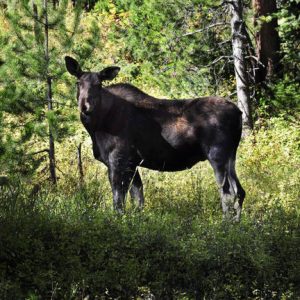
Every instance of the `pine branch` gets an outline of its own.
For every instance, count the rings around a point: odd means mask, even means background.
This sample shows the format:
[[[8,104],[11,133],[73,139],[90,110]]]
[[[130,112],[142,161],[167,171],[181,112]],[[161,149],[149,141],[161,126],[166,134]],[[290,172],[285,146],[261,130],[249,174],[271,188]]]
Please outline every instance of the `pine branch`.
[[[24,8],[25,10],[29,16],[30,17],[36,22],[41,24],[41,25],[45,26],[45,24],[46,23],[42,22],[42,19],[38,17],[37,11],[37,7],[36,4],[33,4],[34,10],[33,14],[30,9],[29,9],[26,4]]]

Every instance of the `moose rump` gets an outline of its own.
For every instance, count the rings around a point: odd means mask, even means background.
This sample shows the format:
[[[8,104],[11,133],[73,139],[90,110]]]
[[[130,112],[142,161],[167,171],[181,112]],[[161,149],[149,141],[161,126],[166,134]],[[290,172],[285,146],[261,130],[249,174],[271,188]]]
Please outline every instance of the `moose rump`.
[[[77,98],[82,122],[92,138],[94,156],[108,167],[109,178],[112,189],[114,208],[119,211],[123,211],[125,206],[125,197],[129,188],[132,197],[137,199],[140,207],[144,205],[143,186],[137,167],[140,166],[161,171],[177,171],[190,168],[200,161],[208,160],[214,169],[216,180],[220,190],[223,213],[226,218],[233,218],[239,221],[245,193],[237,177],[235,170],[235,158],[241,135],[241,112],[232,102],[219,97],[207,97],[185,100],[167,100],[157,99],[146,94],[135,87],[128,84],[118,84],[103,88],[102,81],[113,79],[119,71],[119,67],[110,67],[98,72],[83,72],[77,61],[70,57],[66,57],[66,66],[68,71],[78,79],[78,85]]]

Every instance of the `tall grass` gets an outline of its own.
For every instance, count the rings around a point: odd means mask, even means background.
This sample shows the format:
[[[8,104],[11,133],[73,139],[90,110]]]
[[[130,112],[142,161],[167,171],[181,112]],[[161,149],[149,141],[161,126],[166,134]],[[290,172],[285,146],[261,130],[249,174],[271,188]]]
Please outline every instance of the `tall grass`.
[[[106,170],[89,157],[90,149],[85,146],[85,184],[78,182],[75,153],[62,144],[59,166],[62,172],[58,187],[52,187],[46,183],[40,184],[14,180],[8,185],[1,187],[0,212],[0,299],[88,299],[186,299],[296,299],[300,297],[300,266],[299,213],[300,180],[299,126],[274,118],[252,136],[243,141],[238,154],[238,174],[247,193],[241,224],[223,223],[219,197],[212,171],[208,163],[202,163],[187,171],[175,173],[162,173],[141,169],[145,189],[146,207],[142,212],[136,211],[134,205],[127,198],[127,213],[121,217],[112,211],[111,193],[107,178]]]

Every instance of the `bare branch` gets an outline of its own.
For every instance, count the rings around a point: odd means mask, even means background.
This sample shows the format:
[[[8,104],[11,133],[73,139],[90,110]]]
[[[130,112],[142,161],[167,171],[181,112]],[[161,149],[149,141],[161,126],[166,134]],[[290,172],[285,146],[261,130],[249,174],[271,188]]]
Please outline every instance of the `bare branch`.
[[[206,65],[206,67],[209,67],[217,63],[223,59],[225,59],[229,60],[233,58],[233,56],[220,56],[220,57],[211,62],[210,64]]]
[[[39,154],[45,152],[49,153],[49,149],[45,149],[31,153],[28,154],[28,156],[31,156]]]
[[[223,25],[227,26],[231,24],[227,22],[217,22],[219,23],[215,23],[208,26],[204,28],[191,32],[185,34],[182,36],[187,36],[202,32],[206,30],[208,30],[212,28],[220,26],[225,26]]]
[[[218,42],[218,46],[221,46],[228,43],[231,43],[231,39],[229,39],[224,41],[223,41],[219,43]]]
[[[245,59],[249,58],[253,59],[260,65],[264,67],[266,66],[258,59],[259,58],[253,55],[249,55],[249,56],[244,57],[247,58]]]

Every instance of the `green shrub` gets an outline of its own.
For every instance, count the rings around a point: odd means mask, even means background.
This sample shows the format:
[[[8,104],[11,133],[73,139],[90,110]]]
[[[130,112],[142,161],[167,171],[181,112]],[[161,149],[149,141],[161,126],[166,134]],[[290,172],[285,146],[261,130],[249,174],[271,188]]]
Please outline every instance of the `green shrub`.
[[[258,107],[256,109],[256,114],[261,117],[265,118],[269,118],[271,116],[282,116],[289,120],[293,120],[298,118],[300,110],[300,104],[299,83],[288,76],[286,76],[282,81],[282,79],[275,83],[270,87],[270,90],[266,91],[266,94],[261,96]]]

